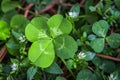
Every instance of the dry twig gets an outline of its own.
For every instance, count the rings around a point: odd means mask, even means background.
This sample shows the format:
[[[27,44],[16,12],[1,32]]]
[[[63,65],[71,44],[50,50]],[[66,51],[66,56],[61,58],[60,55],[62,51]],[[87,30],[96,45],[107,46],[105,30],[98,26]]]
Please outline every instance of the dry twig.
[[[0,52],[0,63],[2,61],[7,52],[7,50],[6,46],[3,46]]]
[[[96,56],[106,59],[107,59],[120,62],[120,58],[116,58],[114,57],[108,56],[101,54],[96,54]]]

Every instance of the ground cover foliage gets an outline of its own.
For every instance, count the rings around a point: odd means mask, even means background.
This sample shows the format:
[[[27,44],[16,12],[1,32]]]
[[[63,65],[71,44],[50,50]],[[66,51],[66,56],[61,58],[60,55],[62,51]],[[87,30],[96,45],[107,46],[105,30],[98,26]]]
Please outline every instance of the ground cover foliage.
[[[0,80],[120,80],[120,0],[0,0]]]

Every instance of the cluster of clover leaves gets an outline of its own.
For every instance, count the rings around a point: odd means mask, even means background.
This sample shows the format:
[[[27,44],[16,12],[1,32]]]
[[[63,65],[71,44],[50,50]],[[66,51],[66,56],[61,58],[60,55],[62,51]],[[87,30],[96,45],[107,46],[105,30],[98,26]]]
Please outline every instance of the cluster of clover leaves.
[[[77,50],[77,44],[75,40],[70,36],[68,35],[72,30],[72,24],[67,20],[60,15],[58,14],[55,15],[48,19],[47,18],[42,16],[38,17],[32,19],[30,23],[26,26],[25,33],[25,34],[27,38],[30,42],[33,42],[30,48],[29,49],[28,54],[28,58],[36,65],[42,68],[45,68],[50,66],[54,61],[56,55],[62,59],[64,59],[73,58],[75,53]]]
[[[93,24],[92,29],[92,30],[98,37],[99,38],[94,38],[91,42],[90,44],[92,48],[93,48],[95,52],[99,52],[98,53],[103,51],[105,46],[106,41],[108,45],[112,48],[118,48],[120,46],[119,42],[120,44],[120,34],[118,33],[113,33],[108,36],[106,36],[110,27],[109,27],[108,23],[104,20],[101,20]]]

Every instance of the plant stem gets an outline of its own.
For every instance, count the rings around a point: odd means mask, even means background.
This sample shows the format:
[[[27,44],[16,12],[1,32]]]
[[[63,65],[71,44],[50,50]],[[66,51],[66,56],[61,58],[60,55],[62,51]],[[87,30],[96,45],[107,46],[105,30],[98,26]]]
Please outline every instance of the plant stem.
[[[61,4],[60,6],[59,4],[57,13],[60,14],[62,6],[61,8]]]
[[[96,54],[96,56],[106,59],[107,59],[120,62],[120,58],[116,58],[114,57],[108,56],[101,54]]]
[[[62,61],[69,71],[74,78],[75,80],[75,76],[71,69],[68,67],[64,59],[61,59]]]
[[[25,11],[24,15],[27,19],[28,16],[28,12],[29,14],[30,8],[35,4],[31,3],[26,7],[25,6]]]
[[[7,52],[7,47],[5,46],[4,45],[0,51],[0,63],[2,61],[5,56]]]
[[[19,6],[18,8],[24,11],[26,10],[22,7],[20,6]],[[36,15],[35,12],[33,12],[29,10],[29,14],[30,12],[31,14]]]
[[[82,0],[80,3],[80,7],[83,7],[86,0]]]

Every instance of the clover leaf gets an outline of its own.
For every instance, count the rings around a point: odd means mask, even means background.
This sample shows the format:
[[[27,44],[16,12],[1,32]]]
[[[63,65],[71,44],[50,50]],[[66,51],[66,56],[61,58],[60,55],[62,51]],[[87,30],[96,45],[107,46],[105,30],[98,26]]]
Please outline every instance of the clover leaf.
[[[48,37],[47,32],[48,28],[47,25],[46,21],[47,23],[47,19],[45,17],[41,16],[42,17],[37,17],[33,19],[32,20],[26,27],[25,32],[27,39],[32,42],[36,41],[42,38],[47,38]]]
[[[98,36],[103,38],[97,38],[91,41],[90,45],[95,52],[102,52],[104,48],[105,38],[108,31],[109,27],[108,23],[104,20],[100,20],[100,21],[94,23],[92,27],[92,31]]]
[[[28,53],[29,53],[28,56],[31,61],[36,65],[40,67],[45,68],[51,65],[53,61],[55,56],[54,47],[52,41],[53,40],[47,39],[41,39],[39,40],[34,42],[31,46]]]
[[[16,2],[9,0],[2,0],[1,7],[2,11],[5,12],[5,13],[15,9],[16,8],[20,6],[19,4],[20,3],[16,1]]]
[[[53,74],[63,74],[63,72],[59,65],[58,64],[54,62],[50,67],[46,68],[45,67],[45,71]]]
[[[98,58],[100,57],[95,57],[92,61],[94,64],[104,71],[108,73],[112,73],[116,68],[116,66],[114,62],[109,60]]]
[[[92,30],[97,36],[101,37],[105,37],[107,32],[108,32],[109,26],[108,24],[105,20],[101,20],[93,24]]]
[[[10,29],[8,25],[5,21],[0,21],[0,40],[7,40],[5,39],[9,38],[10,34]]]
[[[85,58],[84,56],[85,60],[89,61],[93,59],[95,57],[95,53],[88,51],[87,52],[83,52],[85,53]]]
[[[70,33],[72,29],[72,25],[68,20],[64,19],[61,15],[57,14],[58,15],[55,15],[49,19],[48,18],[48,22],[47,23],[50,30],[50,34],[53,38],[59,35],[64,34],[69,34]]]
[[[55,46],[55,50],[57,54],[57,56],[58,56],[63,59],[72,58],[74,57],[74,54],[77,50],[77,44],[71,36],[66,35],[62,35],[60,36],[56,38],[55,38],[54,42]]]
[[[80,71],[77,75],[77,76],[76,80],[97,80],[96,77],[96,75],[91,72],[91,71],[87,69],[84,69]]]
[[[12,29],[13,30],[17,32],[22,33],[24,34],[26,25],[29,23],[29,19],[28,21],[27,18],[26,18],[22,15],[17,15],[13,16],[10,22],[10,25]]]
[[[92,39],[90,46],[91,44],[91,46],[95,52],[102,52],[104,48],[104,38],[98,38],[93,40]]]
[[[114,48],[118,48],[120,45],[120,34],[116,33],[111,34],[110,36],[106,37],[106,40],[110,46],[110,47]]]

